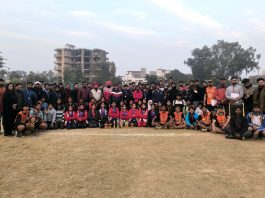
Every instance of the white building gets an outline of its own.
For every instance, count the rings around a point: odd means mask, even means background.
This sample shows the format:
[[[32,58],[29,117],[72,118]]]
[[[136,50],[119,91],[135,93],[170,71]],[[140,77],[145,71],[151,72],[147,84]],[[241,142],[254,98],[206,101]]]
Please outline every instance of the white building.
[[[127,73],[126,75],[122,77],[123,82],[127,84],[130,83],[134,82],[137,83],[141,82],[142,83],[146,82],[146,76],[147,74],[152,75],[158,76],[159,79],[164,79],[166,78],[166,74],[170,73],[172,71],[163,69],[158,69],[154,71],[149,71],[151,72],[147,73],[146,68],[141,68],[141,70],[139,71],[127,71]]]

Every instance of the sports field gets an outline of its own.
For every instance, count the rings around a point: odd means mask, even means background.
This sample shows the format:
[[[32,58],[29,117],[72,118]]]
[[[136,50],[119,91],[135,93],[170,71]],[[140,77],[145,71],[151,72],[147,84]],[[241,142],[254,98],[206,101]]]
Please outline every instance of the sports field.
[[[41,197],[45,198],[50,197],[111,197],[115,198],[124,197],[142,198],[183,197],[225,197],[245,198],[250,197],[265,197],[265,140],[253,140],[247,141],[227,140],[221,135],[183,130],[182,131],[135,128],[133,129],[104,129],[64,130],[40,133],[36,136],[29,136],[20,138],[0,136],[0,198],[20,197]]]

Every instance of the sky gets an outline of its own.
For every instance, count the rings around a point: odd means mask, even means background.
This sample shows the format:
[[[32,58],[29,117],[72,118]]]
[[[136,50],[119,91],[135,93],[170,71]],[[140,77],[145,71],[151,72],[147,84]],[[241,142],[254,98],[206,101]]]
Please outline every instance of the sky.
[[[90,49],[99,48],[106,50],[111,61],[115,61],[118,75],[123,75],[129,70],[138,70],[142,67],[152,70],[160,68],[172,70],[177,69],[185,73],[190,73],[190,69],[184,64],[185,60],[191,56],[192,49],[202,47],[206,45],[210,46],[223,39],[230,42],[238,41],[245,48],[252,46],[257,49],[257,53],[261,53],[260,65],[264,70],[265,58],[265,1],[259,0],[218,0],[214,1],[210,0],[114,0],[110,1],[74,0],[0,0],[0,49],[3,57],[7,59],[5,64],[13,70],[38,71],[54,69],[54,48],[63,48],[66,43],[74,44],[77,48],[86,48]]]

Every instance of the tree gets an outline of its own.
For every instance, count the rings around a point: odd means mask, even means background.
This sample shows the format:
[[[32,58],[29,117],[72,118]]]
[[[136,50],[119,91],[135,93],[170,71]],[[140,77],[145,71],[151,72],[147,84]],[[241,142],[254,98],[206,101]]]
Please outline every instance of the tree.
[[[211,47],[204,46],[202,49],[197,48],[192,51],[192,58],[188,58],[184,63],[191,68],[194,78],[197,79],[202,80],[211,78],[215,80],[217,78],[224,77],[228,78],[232,76],[237,76],[241,75],[244,70],[247,74],[253,70],[258,68],[258,62],[256,62],[256,50],[252,47],[245,49],[237,42],[228,42],[220,40]]]
[[[27,78],[27,72],[20,70],[14,70],[16,71],[11,71],[9,75],[9,78],[11,82],[16,83],[20,82],[21,83],[25,83],[25,82]]]
[[[112,62],[102,62],[104,63],[99,62],[101,63],[96,63],[95,67],[95,71],[93,76],[90,80],[94,82],[103,83],[104,83],[109,80],[113,81],[115,77],[116,69],[116,67],[114,63]]]
[[[159,83],[159,79],[158,76],[154,75],[148,75],[147,73],[146,78],[146,80],[148,84],[153,83]]]
[[[86,79],[85,78],[83,73],[81,69],[81,66],[78,66],[74,68],[66,67],[65,66],[64,73],[64,83],[67,83],[72,84],[76,82],[81,82]]]
[[[171,76],[175,82],[180,81],[188,81],[192,79],[193,78],[191,74],[185,74],[181,72],[177,69],[174,70],[170,72],[171,73],[166,74],[166,79],[169,79]]]

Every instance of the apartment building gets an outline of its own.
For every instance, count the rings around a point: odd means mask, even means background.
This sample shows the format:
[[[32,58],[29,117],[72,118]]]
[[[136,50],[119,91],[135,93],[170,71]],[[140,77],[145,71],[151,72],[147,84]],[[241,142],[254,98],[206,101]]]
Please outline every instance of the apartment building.
[[[104,63],[106,62],[113,66],[114,64],[115,63],[109,62],[109,58],[107,56],[108,52],[105,51],[101,49],[93,49],[93,50],[82,48],[77,48],[73,45],[69,44],[66,44],[64,48],[59,48],[55,49],[55,53],[54,55],[55,61],[55,65],[54,70],[56,74],[57,80],[59,82],[64,82],[64,70],[66,67],[72,69],[77,68],[75,67],[80,67],[84,76],[85,76],[86,80],[92,82],[93,80],[96,76],[96,72],[102,68],[97,67],[98,63]]]

